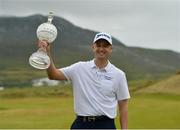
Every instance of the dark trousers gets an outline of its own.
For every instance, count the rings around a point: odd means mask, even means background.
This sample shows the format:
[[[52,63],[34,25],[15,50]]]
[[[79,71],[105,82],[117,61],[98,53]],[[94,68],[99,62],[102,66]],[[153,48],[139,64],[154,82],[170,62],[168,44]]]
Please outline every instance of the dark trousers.
[[[74,121],[71,127],[71,130],[76,129],[116,129],[114,121],[114,119],[111,119],[106,116],[92,116],[88,117],[78,116],[77,117]]]

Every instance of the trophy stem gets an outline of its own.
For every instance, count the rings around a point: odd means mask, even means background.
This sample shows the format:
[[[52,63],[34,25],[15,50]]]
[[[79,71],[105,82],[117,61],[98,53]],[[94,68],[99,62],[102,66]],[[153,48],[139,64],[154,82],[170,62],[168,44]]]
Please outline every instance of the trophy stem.
[[[41,48],[40,48],[36,51],[43,53],[47,53],[47,51]]]

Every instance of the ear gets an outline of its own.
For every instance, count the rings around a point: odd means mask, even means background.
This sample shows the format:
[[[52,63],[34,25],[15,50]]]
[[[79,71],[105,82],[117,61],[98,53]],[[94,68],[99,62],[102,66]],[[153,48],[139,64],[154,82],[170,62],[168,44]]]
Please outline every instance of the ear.
[[[111,53],[113,48],[111,44],[110,49],[110,51]]]
[[[95,45],[95,43],[92,43],[91,46],[92,49],[94,49]]]

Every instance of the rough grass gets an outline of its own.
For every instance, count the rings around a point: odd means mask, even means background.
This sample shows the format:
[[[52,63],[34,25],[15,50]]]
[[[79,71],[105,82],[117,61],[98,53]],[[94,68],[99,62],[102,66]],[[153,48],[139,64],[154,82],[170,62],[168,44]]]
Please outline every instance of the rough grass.
[[[52,97],[57,96],[64,97],[72,95],[72,89],[70,84],[68,84],[64,85],[51,87],[45,87],[47,86],[41,87],[18,87],[17,89],[17,87],[5,89],[5,90],[0,92],[0,98],[18,98],[35,97],[49,97],[54,96]]]
[[[147,86],[149,87],[145,87],[143,88],[138,90],[137,93],[159,93],[174,94],[180,94],[180,74],[176,74],[176,75],[171,76],[156,83],[152,85]]]

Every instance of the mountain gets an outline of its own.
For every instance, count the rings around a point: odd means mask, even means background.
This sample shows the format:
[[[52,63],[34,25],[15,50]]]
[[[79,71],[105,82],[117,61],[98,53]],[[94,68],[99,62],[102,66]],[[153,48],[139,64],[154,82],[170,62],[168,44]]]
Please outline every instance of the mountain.
[[[29,57],[33,52],[37,50],[36,43],[37,41],[36,30],[39,25],[47,21],[47,17],[40,15],[31,15],[33,16],[21,17],[0,17],[0,75],[0,81],[5,81],[7,77],[11,75],[11,79],[13,80],[13,76],[20,75],[25,75],[26,78],[16,78],[16,80],[25,79],[28,77],[29,80],[34,78],[32,72],[39,73],[36,75],[41,75],[42,71],[37,70],[29,66],[28,61]],[[113,53],[111,57],[110,61],[118,67],[125,71],[129,80],[135,79],[146,78],[156,78],[165,75],[173,73],[180,70],[180,53],[175,52],[167,50],[157,50],[149,49],[134,47],[129,47],[124,44],[120,41],[113,37]],[[54,43],[52,43],[53,55],[54,60],[57,67],[62,67],[71,64],[80,60],[89,60],[93,58],[93,55],[91,51],[90,46],[93,40],[94,36],[96,32],[94,31],[79,27],[64,19],[56,16],[53,21],[53,24],[57,27],[58,31],[58,36]]]

